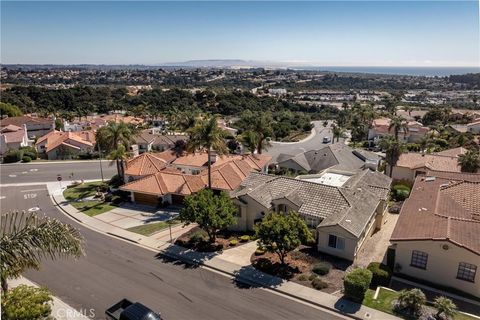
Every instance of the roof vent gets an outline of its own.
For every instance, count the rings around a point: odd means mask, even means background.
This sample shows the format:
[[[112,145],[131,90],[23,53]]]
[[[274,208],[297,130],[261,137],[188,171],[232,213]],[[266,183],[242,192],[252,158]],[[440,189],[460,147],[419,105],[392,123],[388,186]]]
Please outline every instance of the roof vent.
[[[435,181],[436,179],[436,177],[432,176],[427,176],[425,179],[426,182]]]
[[[351,223],[351,221],[352,220],[349,219],[345,220],[346,222]]]

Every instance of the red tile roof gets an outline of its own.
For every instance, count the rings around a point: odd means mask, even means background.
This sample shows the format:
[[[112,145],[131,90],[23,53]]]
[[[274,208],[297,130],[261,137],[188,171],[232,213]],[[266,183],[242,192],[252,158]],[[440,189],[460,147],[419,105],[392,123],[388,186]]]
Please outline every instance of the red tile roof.
[[[400,213],[400,216],[391,237],[391,241],[445,240],[465,248],[480,255],[480,179],[475,175],[454,174],[450,173],[448,178],[441,173],[429,172],[429,175],[435,179],[422,176],[417,177],[410,196],[405,202]]]

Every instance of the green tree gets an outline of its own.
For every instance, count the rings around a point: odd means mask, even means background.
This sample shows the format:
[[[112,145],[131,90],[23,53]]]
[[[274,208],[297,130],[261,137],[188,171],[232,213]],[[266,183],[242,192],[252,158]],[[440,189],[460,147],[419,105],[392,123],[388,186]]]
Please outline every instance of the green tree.
[[[20,285],[6,293],[2,293],[1,312],[2,319],[7,320],[16,320],[21,319],[40,320],[49,319],[51,312],[51,303],[53,300],[49,291],[45,288],[37,288],[32,286]]]
[[[238,210],[230,198],[226,193],[222,192],[218,195],[215,195],[211,189],[204,189],[197,193],[186,197],[184,201],[184,206],[179,215],[179,219],[186,225],[193,223],[197,223],[208,235],[210,243],[214,243],[216,239],[216,235],[218,231],[226,228],[235,223],[234,213]]]
[[[115,161],[117,168],[117,172],[120,177],[124,180],[124,174],[125,162],[128,158],[128,153],[125,148],[124,144],[119,144],[117,148],[110,153],[107,157],[110,160]]]
[[[247,110],[243,112],[240,119],[236,124],[238,126],[244,131],[251,131],[255,133],[258,137],[258,141],[256,150],[260,154],[268,147],[268,143],[267,138],[272,136],[273,132],[272,125],[274,121],[271,112],[254,112]]]
[[[189,129],[190,138],[187,144],[187,152],[193,152],[206,149],[208,153],[208,186],[211,190],[211,154],[214,150],[219,156],[229,152],[224,139],[227,135],[226,131],[220,128],[217,123],[218,115],[214,115],[212,116],[207,116],[202,118],[198,118],[194,127]]]
[[[476,150],[470,149],[472,150],[469,150],[464,154],[458,156],[458,163],[461,167],[461,171],[463,172],[476,173],[480,167],[480,153]]]
[[[18,106],[8,103],[0,102],[0,118],[2,118],[6,116],[11,117],[22,116],[23,114],[21,110]]]
[[[18,212],[11,212],[1,215],[0,228],[0,246],[2,249],[0,252],[0,270],[2,290],[5,294],[8,290],[7,279],[19,277],[26,269],[31,268],[38,269],[42,259],[47,257],[51,259],[55,259],[69,256],[78,257],[84,254],[83,243],[83,239],[78,230],[53,218],[41,217],[34,213]]]
[[[453,317],[456,313],[457,309],[457,307],[453,302],[453,301],[445,297],[441,296],[438,297],[434,299],[434,306],[437,310],[436,318],[440,318],[442,314],[448,319],[449,317]]]
[[[295,249],[301,244],[314,240],[311,233],[304,221],[296,212],[292,211],[288,213],[279,213],[271,212],[266,215],[259,224],[255,225],[255,231],[260,243],[260,245],[270,252],[277,254],[283,266],[285,263],[285,258],[289,252]]]
[[[412,315],[418,315],[421,311],[422,307],[426,302],[426,297],[424,293],[418,288],[413,289],[400,291],[398,298],[397,297],[398,308],[405,310]]]
[[[389,135],[382,138],[379,142],[379,146],[385,151],[386,155],[386,161],[390,167],[389,176],[392,177],[393,169],[406,147],[391,136]]]
[[[248,130],[247,130],[240,135],[240,140],[247,150],[253,155],[258,146],[259,142],[259,136],[255,132]]]
[[[334,141],[336,139],[338,143],[340,138],[344,138],[345,136],[346,130],[343,128],[339,126],[335,125],[332,126],[333,137]]]
[[[346,297],[351,300],[358,303],[362,303],[366,292],[370,285],[373,276],[371,271],[367,269],[361,268],[356,268],[347,274],[344,279],[344,292]]]
[[[390,118],[389,131],[389,132],[393,129],[395,140],[399,141],[398,140],[398,136],[400,131],[403,131],[405,135],[408,131],[408,127],[407,122],[405,118],[400,116],[393,116]]]

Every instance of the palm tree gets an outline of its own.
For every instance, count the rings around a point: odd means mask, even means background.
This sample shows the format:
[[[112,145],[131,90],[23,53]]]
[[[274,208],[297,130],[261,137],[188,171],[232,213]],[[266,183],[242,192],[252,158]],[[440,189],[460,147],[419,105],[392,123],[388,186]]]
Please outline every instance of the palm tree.
[[[197,118],[195,125],[187,131],[189,132],[190,138],[187,144],[187,152],[194,152],[197,150],[206,149],[208,153],[208,186],[211,190],[211,152],[214,151],[219,155],[226,154],[228,149],[224,139],[227,135],[227,132],[220,128],[217,123],[218,115],[213,115],[201,118]]]
[[[423,306],[426,302],[426,297],[424,293],[419,289],[415,288],[413,289],[400,291],[399,295],[397,300],[400,306],[401,307],[407,310],[410,314],[415,315],[419,314]]]
[[[2,291],[5,295],[8,289],[7,279],[19,277],[25,270],[31,268],[38,269],[40,265],[41,260],[45,258],[56,259],[70,256],[77,257],[84,256],[83,239],[78,230],[67,224],[63,224],[57,219],[45,217],[39,217],[36,213],[16,212],[5,213],[1,215],[0,228],[0,268]]]
[[[246,131],[251,131],[257,134],[258,140],[257,147],[256,149],[258,154],[261,154],[263,150],[267,148],[270,144],[267,140],[273,133],[272,125],[273,121],[272,114],[269,112],[251,112],[250,110],[246,110],[242,115],[240,120],[242,128]]]
[[[172,129],[181,131],[182,132],[188,131],[190,128],[194,127],[196,120],[201,117],[201,113],[199,109],[195,108],[191,108],[183,111],[181,111],[176,107],[169,112],[168,117],[170,125]]]
[[[400,116],[393,116],[390,118],[390,122],[389,129],[388,127],[389,132],[393,129],[395,140],[399,141],[398,140],[398,136],[400,131],[403,130],[405,136],[407,134],[408,130],[408,126],[407,122],[405,118]]]
[[[391,136],[385,136],[380,140],[379,145],[386,153],[386,162],[389,164],[390,168],[389,172],[389,176],[392,177],[393,169],[401,155],[404,151],[405,147],[395,139]]]
[[[458,163],[461,167],[461,171],[463,172],[476,173],[480,168],[480,153],[476,150],[473,149],[469,150],[464,154],[458,156]]]
[[[441,296],[434,299],[434,306],[437,310],[436,318],[439,319],[442,312],[444,316],[448,319],[449,317],[453,317],[456,313],[457,307],[451,300],[445,297]]]
[[[126,150],[125,146],[123,144],[119,144],[117,148],[118,149],[113,150],[107,157],[108,159],[116,162],[117,170],[118,175],[124,180],[124,174],[125,162],[128,158],[129,154]]]
[[[333,137],[334,141],[336,137],[337,141],[338,143],[339,141],[339,139],[345,137],[345,132],[347,131],[343,128],[339,126],[333,125],[332,127]]]
[[[242,143],[252,155],[254,154],[256,149],[257,149],[259,143],[259,139],[258,134],[254,132],[249,130],[247,131],[246,131],[240,135],[240,140]]]
[[[118,153],[120,145],[124,146],[123,147],[123,153],[128,150],[132,141],[136,130],[125,123],[121,122],[117,123],[111,120],[106,126],[102,127],[97,131],[96,136],[96,141],[97,145],[107,152],[112,155],[111,159],[115,160],[117,163],[117,170],[120,176],[123,180],[122,168],[123,168],[123,158],[116,155]]]

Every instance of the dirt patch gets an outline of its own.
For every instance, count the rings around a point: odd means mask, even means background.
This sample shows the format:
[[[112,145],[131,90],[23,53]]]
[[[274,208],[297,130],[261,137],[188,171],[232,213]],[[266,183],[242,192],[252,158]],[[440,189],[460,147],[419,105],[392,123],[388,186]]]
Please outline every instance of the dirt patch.
[[[277,254],[268,252],[261,255],[257,255],[253,254],[251,258],[252,265],[256,268],[264,272],[313,288],[313,280],[323,283],[317,290],[329,293],[337,292],[343,289],[343,279],[348,268],[352,263],[349,261],[317,252],[314,248],[303,246],[298,249],[288,254],[285,260],[287,265],[283,267]],[[323,276],[313,272],[314,266],[320,263],[330,265],[331,267],[328,273]]]

